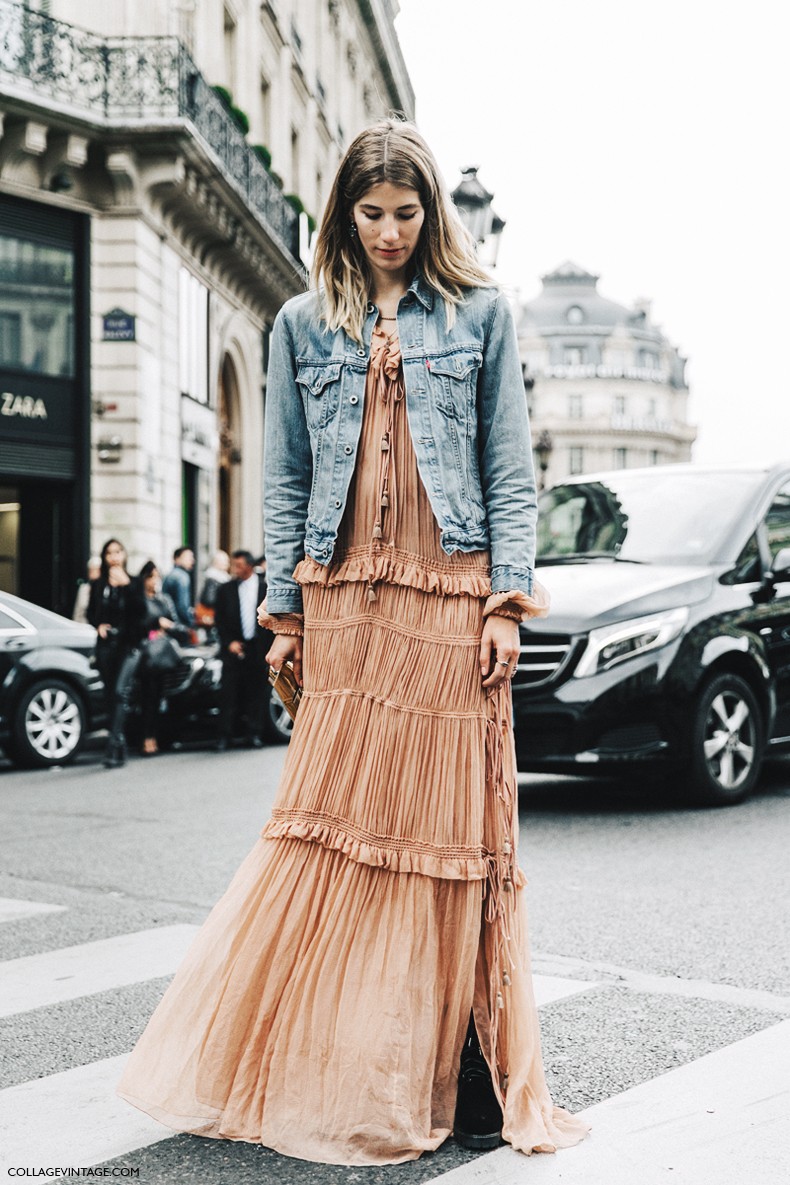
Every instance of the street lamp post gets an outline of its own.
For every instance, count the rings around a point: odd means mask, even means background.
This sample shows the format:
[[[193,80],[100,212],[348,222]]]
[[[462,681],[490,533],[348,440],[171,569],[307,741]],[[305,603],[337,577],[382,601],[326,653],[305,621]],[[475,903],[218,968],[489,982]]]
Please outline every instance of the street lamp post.
[[[500,238],[506,223],[493,210],[492,205],[493,195],[487,191],[477,177],[478,168],[470,166],[461,170],[462,179],[451,195],[462,221],[471,234],[479,249],[480,262],[486,267],[495,268]]]
[[[539,479],[539,490],[542,491],[546,489],[546,474],[549,467],[550,458],[554,447],[552,438],[549,431],[544,429],[539,436],[535,448],[537,456],[540,476]]]

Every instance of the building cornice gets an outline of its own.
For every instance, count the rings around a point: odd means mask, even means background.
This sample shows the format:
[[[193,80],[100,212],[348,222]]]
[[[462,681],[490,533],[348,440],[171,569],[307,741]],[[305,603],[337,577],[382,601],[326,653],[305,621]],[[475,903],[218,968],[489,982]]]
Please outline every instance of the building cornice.
[[[415,107],[415,97],[401,48],[394,28],[392,8],[388,0],[356,0],[357,6],[370,37],[379,70],[388,90],[392,107],[402,112],[410,119],[414,119]]]

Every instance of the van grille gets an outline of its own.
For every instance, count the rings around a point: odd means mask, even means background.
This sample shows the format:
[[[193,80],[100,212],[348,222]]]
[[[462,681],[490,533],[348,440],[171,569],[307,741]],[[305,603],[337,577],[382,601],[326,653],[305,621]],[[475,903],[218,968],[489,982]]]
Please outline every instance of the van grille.
[[[538,687],[554,679],[560,670],[566,663],[571,651],[572,639],[569,635],[534,632],[521,629],[521,639],[520,654],[516,673],[513,678],[513,687]]]

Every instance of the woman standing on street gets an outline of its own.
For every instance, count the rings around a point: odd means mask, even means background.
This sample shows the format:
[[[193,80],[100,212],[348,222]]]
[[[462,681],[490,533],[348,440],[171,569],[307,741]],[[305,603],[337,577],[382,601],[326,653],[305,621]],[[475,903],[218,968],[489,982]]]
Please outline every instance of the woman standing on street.
[[[533,581],[536,502],[526,405],[512,317],[506,301],[479,266],[430,153],[414,126],[389,119],[358,135],[341,163],[322,224],[314,263],[319,290],[287,302],[274,325],[267,393],[265,526],[269,584],[261,621],[278,635],[266,658],[276,670],[288,660],[305,687],[272,817],[208,919],[131,1057],[118,1092],[163,1122],[198,1134],[259,1142],[293,1157],[338,1164],[398,1163],[438,1147],[452,1132],[466,1147],[492,1147],[503,1137],[521,1151],[553,1151],[581,1140],[588,1126],[553,1104],[545,1082],[528,959],[523,874],[517,866],[517,792],[509,684],[519,654],[518,620],[547,611],[545,596]]]
[[[125,723],[140,638],[140,625],[143,615],[143,604],[139,581],[133,581],[127,571],[127,556],[122,544],[113,538],[107,541],[101,551],[99,576],[91,584],[87,614],[88,622],[97,629],[96,661],[106,689],[110,731],[103,763],[108,769],[124,765],[126,758]]]
[[[144,598],[144,615],[141,626],[141,659],[137,669],[141,710],[141,724],[142,738],[140,751],[143,756],[154,756],[159,752],[157,729],[160,703],[162,698],[165,672],[161,666],[151,660],[149,643],[167,637],[178,639],[180,635],[185,641],[187,631],[176,623],[176,609],[171,597],[162,591],[161,576],[155,563],[150,559],[143,566],[139,574]]]

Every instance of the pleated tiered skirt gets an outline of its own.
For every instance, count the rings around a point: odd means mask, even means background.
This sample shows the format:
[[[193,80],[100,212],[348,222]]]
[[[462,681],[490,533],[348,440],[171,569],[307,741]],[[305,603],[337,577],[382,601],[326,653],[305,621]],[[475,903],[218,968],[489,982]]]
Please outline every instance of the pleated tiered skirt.
[[[305,1160],[352,1165],[402,1162],[440,1145],[452,1131],[460,1053],[471,1008],[504,1110],[504,1138],[522,1151],[549,1151],[581,1140],[588,1126],[552,1103],[545,1081],[529,966],[523,874],[517,867],[517,794],[509,683],[488,694],[481,685],[479,650],[489,579],[486,553],[443,555],[404,425],[372,388],[382,371],[372,366],[359,461],[334,564],[328,569],[307,558],[295,570],[304,594],[304,692],[271,818],[202,928],[133,1052],[119,1086],[120,1095],[175,1130],[258,1143]],[[379,440],[383,416],[388,424],[395,455],[386,483],[401,508],[398,540],[369,546],[371,499],[381,495],[381,470],[370,442]]]

